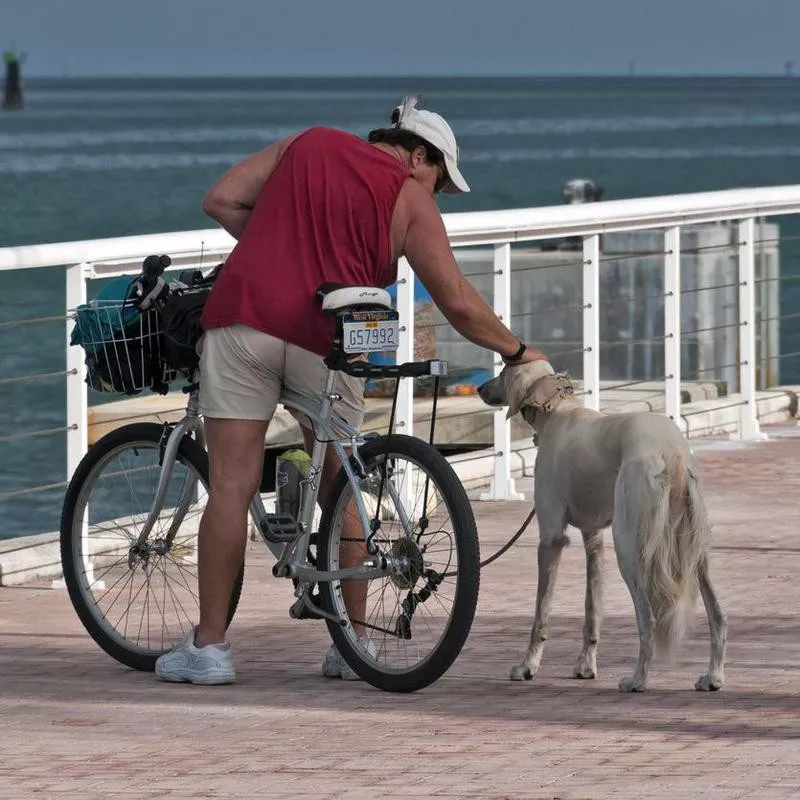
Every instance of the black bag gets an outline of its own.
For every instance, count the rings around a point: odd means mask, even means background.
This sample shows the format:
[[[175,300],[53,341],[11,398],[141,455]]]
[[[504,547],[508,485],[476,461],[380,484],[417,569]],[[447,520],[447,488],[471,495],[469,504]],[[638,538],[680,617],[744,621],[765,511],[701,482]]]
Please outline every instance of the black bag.
[[[199,356],[196,350],[197,343],[203,334],[201,319],[205,304],[222,265],[218,265],[209,276],[203,278],[202,273],[196,272],[191,285],[173,290],[166,300],[161,313],[162,330],[161,345],[161,356],[170,368],[188,373],[197,368],[199,364]]]
[[[170,368],[186,372],[196,369],[199,363],[199,357],[196,351],[196,346],[203,333],[201,318],[206,300],[212,287],[184,288],[172,292],[166,301],[162,313],[162,336],[161,355]]]
[[[140,324],[132,325],[116,334],[114,339],[107,341],[86,356],[87,374],[86,381],[89,387],[97,391],[123,393],[130,396],[138,394],[145,388],[164,394],[168,388],[163,381],[163,371],[159,357],[159,345],[157,333],[142,333]]]

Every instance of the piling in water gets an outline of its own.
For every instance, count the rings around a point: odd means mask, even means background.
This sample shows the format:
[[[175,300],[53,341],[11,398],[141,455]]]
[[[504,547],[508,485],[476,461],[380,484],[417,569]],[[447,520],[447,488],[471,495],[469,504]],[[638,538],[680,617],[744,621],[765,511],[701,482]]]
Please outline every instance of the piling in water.
[[[3,103],[3,109],[19,109],[23,108],[23,100],[21,82],[21,73],[20,71],[21,61],[14,52],[9,52],[4,53],[5,71],[5,85]]]

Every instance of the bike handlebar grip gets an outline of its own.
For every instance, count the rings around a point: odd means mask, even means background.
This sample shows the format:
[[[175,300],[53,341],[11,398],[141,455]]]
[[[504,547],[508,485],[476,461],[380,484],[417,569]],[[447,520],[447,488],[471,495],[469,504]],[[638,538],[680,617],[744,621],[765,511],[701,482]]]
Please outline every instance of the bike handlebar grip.
[[[150,255],[143,261],[142,270],[143,274],[154,277],[160,276],[171,264],[171,258],[167,255]]]
[[[362,361],[348,362],[343,359],[330,360],[326,359],[326,363],[330,368],[344,372],[355,377],[366,378],[398,378],[436,376],[443,376],[448,374],[446,361],[435,359],[419,362],[409,362],[392,365],[378,365]]]
[[[409,362],[398,365],[397,364],[401,377],[443,376],[448,374],[447,366],[447,362],[439,359],[433,359],[422,362]]]

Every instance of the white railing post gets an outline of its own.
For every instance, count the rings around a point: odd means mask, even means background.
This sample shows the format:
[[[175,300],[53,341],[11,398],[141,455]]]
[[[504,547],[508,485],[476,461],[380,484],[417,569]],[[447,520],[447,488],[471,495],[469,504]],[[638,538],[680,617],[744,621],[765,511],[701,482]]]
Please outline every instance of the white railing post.
[[[755,292],[755,229],[754,218],[748,218],[741,221],[738,226],[739,260],[739,358],[740,390],[742,400],[740,411],[739,438],[743,440],[757,440],[766,438],[760,431],[756,398],[756,333]]]
[[[398,363],[414,361],[414,342],[415,338],[414,323],[415,302],[414,293],[414,275],[406,258],[401,258],[398,263],[397,284],[397,309],[400,317],[399,346],[396,355]],[[414,388],[413,379],[402,379],[400,383],[396,413],[395,429],[398,433],[413,436]]]
[[[86,281],[90,265],[80,263],[67,268],[66,273],[66,386],[66,422],[67,428],[66,455],[66,480],[70,480],[80,461],[88,450],[88,402],[86,378],[85,352],[82,347],[69,345],[76,322],[70,315],[79,306],[87,301],[87,288]],[[90,554],[90,548],[88,518],[89,508],[87,504],[82,526],[82,539],[81,548],[83,555],[86,578],[95,590],[104,588],[104,582],[95,579]],[[66,588],[63,578],[52,581],[53,588]]]
[[[583,371],[584,407],[600,411],[600,302],[600,235],[590,235],[583,238]]]
[[[87,264],[77,264],[66,269],[66,367],[67,371],[66,412],[67,436],[67,480],[69,480],[88,449],[88,410],[85,357],[83,349],[78,346],[70,346],[70,339],[76,323],[70,316],[71,312],[87,300],[86,274]]]
[[[506,417],[507,407],[493,411],[494,474],[489,490],[479,496],[481,500],[523,500],[524,496],[516,491],[515,482],[511,475],[511,423]],[[511,328],[511,252],[510,243],[494,245],[493,274],[493,307],[495,312],[507,327]],[[494,377],[498,376],[503,368],[503,363],[498,355],[494,354],[493,367]]]
[[[676,226],[665,230],[664,253],[664,336],[665,404],[665,414],[678,425],[680,420],[681,402],[681,236],[680,227]]]

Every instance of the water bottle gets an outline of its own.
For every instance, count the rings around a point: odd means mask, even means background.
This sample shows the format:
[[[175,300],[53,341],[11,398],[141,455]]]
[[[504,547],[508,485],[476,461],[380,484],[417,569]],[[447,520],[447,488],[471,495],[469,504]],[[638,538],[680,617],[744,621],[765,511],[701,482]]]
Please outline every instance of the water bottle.
[[[288,515],[298,520],[300,514],[302,499],[302,490],[301,481],[308,476],[311,462],[311,458],[303,449],[293,449],[283,452],[276,460],[276,513],[280,515]]]

